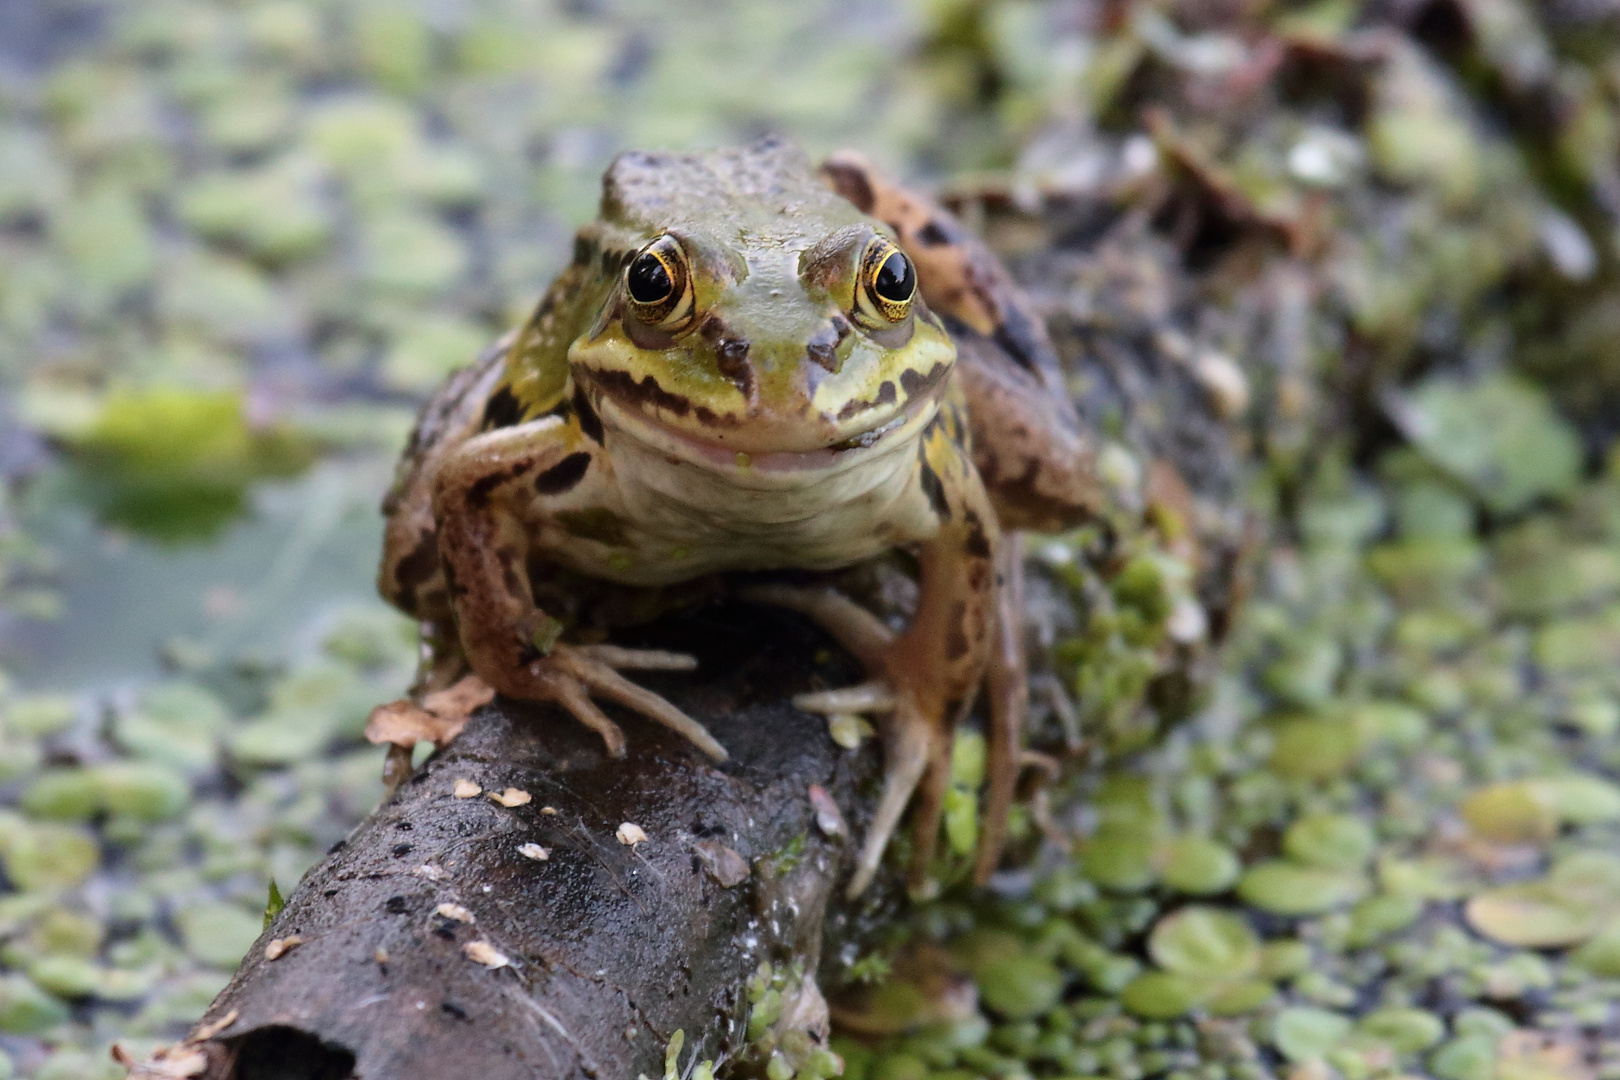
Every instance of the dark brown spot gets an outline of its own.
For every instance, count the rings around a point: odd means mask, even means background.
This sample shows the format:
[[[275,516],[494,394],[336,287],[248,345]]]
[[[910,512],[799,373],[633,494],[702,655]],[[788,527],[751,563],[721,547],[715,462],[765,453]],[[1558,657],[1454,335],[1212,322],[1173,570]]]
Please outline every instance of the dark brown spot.
[[[946,647],[947,659],[954,661],[959,660],[968,654],[970,647],[966,632],[967,611],[965,602],[957,601],[952,607],[948,617],[946,635]]]
[[[946,246],[952,242],[952,238],[948,232],[938,220],[930,219],[916,234],[916,238],[920,244],[926,247]]]
[[[1032,373],[1038,373],[1042,366],[1056,367],[1057,360],[1049,341],[1045,339],[1044,331],[1037,330],[1032,320],[1015,307],[1007,306],[1002,313],[1002,317],[992,336],[1002,351],[1020,367]]]
[[[968,510],[964,516],[964,523],[968,530],[963,549],[971,556],[987,560],[991,558],[992,552],[982,521],[975,512]]]
[[[419,588],[430,580],[439,569],[440,565],[436,531],[424,528],[410,553],[397,562],[394,576],[397,589],[396,602],[405,611],[415,614]]]
[[[611,546],[623,545],[628,540],[623,521],[610,510],[601,507],[586,510],[562,512],[556,515],[556,521],[572,535]]]
[[[665,391],[650,374],[638,381],[627,372],[610,370],[592,372],[589,377],[605,391],[622,400],[638,404],[645,403],[683,417],[690,414],[705,425],[733,427],[739,422],[732,416],[718,414],[704,406],[694,406],[688,398]]]
[[[981,592],[987,585],[990,574],[990,563],[986,561],[976,561],[970,564],[967,574],[967,582],[971,591],[975,593]]]
[[[919,464],[919,481],[923,491],[936,517],[943,521],[949,521],[952,515],[943,484],[937,474],[924,457]]]
[[[469,486],[466,497],[467,506],[481,509],[487,505],[491,494],[497,489],[522,473],[528,466],[528,462],[520,462],[500,471],[483,476]]]
[[[885,381],[881,386],[875,398],[870,400],[860,399],[848,401],[838,412],[838,419],[842,421],[860,413],[886,405],[894,403],[897,395],[893,382]]]
[[[508,546],[496,549],[495,556],[502,573],[503,588],[509,596],[522,596],[525,590],[518,572],[519,555]]]
[[[604,435],[601,421],[596,413],[582,387],[575,385],[572,401],[576,417],[581,431],[586,437],[599,444],[603,443]]]
[[[592,461],[591,453],[581,451],[569,455],[556,464],[540,473],[535,479],[534,486],[537,493],[543,495],[557,495],[570,490],[583,479]]]
[[[627,372],[615,370],[604,370],[591,373],[590,377],[606,391],[621,399],[640,404],[648,404],[679,416],[686,416],[692,409],[692,403],[685,397],[668,392],[661,387],[653,376],[648,375],[639,380]]]
[[[522,404],[506,385],[501,385],[490,397],[486,403],[481,424],[483,431],[513,426],[521,422],[525,411]]]
[[[575,265],[584,266],[588,265],[596,255],[597,245],[594,239],[582,234],[576,234],[573,249],[572,260]]]
[[[920,374],[914,369],[907,369],[901,373],[900,382],[908,397],[916,397],[930,390],[945,378],[951,370],[951,363],[941,363],[936,365],[925,374]]]
[[[628,251],[605,249],[600,253],[600,266],[603,276],[612,277],[617,275],[622,265],[633,253]]]
[[[849,163],[830,161],[822,165],[822,171],[837,192],[863,213],[871,213],[875,203],[875,193],[868,178],[863,170]]]

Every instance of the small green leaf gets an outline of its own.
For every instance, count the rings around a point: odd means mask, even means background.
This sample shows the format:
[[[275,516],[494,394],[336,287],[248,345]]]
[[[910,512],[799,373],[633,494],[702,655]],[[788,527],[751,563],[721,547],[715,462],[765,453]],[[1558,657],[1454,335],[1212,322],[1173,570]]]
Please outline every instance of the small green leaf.
[[[1273,1043],[1286,1058],[1296,1063],[1322,1057],[1336,1046],[1351,1032],[1352,1024],[1348,1018],[1337,1013],[1315,1007],[1297,1006],[1284,1009],[1277,1014],[1273,1026]]]
[[[1159,921],[1149,937],[1149,950],[1155,961],[1166,970],[1200,979],[1232,980],[1249,976],[1259,968],[1260,942],[1247,922],[1233,914],[1210,907],[1193,905],[1179,910]]]
[[[665,1074],[666,1080],[676,1080],[679,1075],[679,1057],[684,1041],[684,1029],[677,1029],[672,1035],[666,1048],[665,1057]]]
[[[1345,869],[1364,865],[1373,853],[1376,843],[1372,830],[1364,821],[1354,815],[1318,813],[1303,817],[1290,826],[1283,838],[1283,848],[1290,857],[1306,864],[1334,869]]]
[[[268,929],[271,924],[286,906],[286,901],[280,892],[276,880],[272,877],[269,882],[267,900],[263,917],[263,928]]]
[[[1210,895],[1224,891],[1236,880],[1241,870],[1240,860],[1229,847],[1211,839],[1195,836],[1182,836],[1168,842],[1161,852],[1163,882],[1169,887],[1178,891],[1195,895]]]
[[[1142,1018],[1160,1020],[1176,1018],[1183,1015],[1202,1002],[1213,986],[1207,981],[1172,972],[1162,971],[1150,971],[1139,975],[1124,987],[1120,995],[1121,1004],[1131,1013]]]
[[[1274,914],[1289,916],[1318,914],[1353,903],[1367,891],[1368,884],[1365,875],[1317,867],[1303,866],[1283,860],[1270,860],[1251,867],[1239,881],[1238,891],[1244,900]]]
[[[543,616],[541,621],[532,634],[531,641],[537,651],[543,656],[549,656],[565,629],[563,623],[556,619],[549,616]]]

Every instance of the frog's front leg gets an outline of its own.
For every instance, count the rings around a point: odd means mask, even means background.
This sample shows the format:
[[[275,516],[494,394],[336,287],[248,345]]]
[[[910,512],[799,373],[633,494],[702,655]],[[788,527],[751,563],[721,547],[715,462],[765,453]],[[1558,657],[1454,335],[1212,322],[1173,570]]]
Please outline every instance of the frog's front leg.
[[[559,418],[548,417],[482,434],[464,443],[449,456],[435,477],[433,507],[438,527],[438,545],[462,646],[473,670],[499,693],[516,699],[557,702],[602,737],[613,757],[625,755],[622,730],[600,710],[593,698],[615,701],[679,732],[716,760],[726,760],[727,754],[706,729],[663,698],[624,678],[617,669],[690,669],[696,661],[677,654],[555,642],[558,624],[535,603],[527,569],[532,515],[519,510],[573,490],[590,472],[604,473],[595,445],[582,442],[574,429]]]

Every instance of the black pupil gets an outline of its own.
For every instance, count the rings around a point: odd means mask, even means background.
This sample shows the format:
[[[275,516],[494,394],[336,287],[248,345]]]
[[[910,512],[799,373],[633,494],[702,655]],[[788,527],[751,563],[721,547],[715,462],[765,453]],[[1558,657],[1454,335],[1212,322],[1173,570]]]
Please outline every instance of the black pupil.
[[[903,253],[896,251],[889,255],[879,267],[874,284],[874,289],[878,296],[891,302],[902,303],[911,299],[915,288],[915,273],[911,262]]]
[[[668,272],[661,261],[652,252],[642,252],[630,265],[627,276],[628,293],[636,302],[644,304],[655,304],[667,298],[674,287]]]

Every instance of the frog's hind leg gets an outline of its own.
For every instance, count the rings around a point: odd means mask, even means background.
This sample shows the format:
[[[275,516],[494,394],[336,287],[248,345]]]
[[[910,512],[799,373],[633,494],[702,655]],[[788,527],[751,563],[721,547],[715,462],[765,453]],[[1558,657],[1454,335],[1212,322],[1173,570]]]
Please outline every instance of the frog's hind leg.
[[[792,699],[795,708],[819,714],[868,713],[884,715],[885,787],[860,857],[850,894],[860,892],[875,874],[884,850],[914,793],[917,797],[918,864],[931,861],[949,777],[951,739],[936,737],[937,725],[913,709],[908,710],[887,681],[875,680],[849,687],[801,694]],[[1007,823],[1021,769],[1022,734],[1028,703],[1026,664],[1022,633],[1022,539],[1013,533],[998,554],[1000,584],[994,642],[986,674],[990,736],[988,740],[988,786],[975,865],[974,883],[984,885],[996,868],[1006,840]],[[801,612],[822,627],[870,671],[880,671],[883,651],[892,645],[894,634],[874,615],[835,590],[772,585],[756,587],[745,594],[746,598]]]
[[[997,554],[999,583],[992,648],[986,673],[990,735],[988,742],[988,788],[974,874],[976,884],[984,885],[995,871],[1003,849],[1022,758],[1022,736],[1029,695],[1023,631],[1023,547],[1020,533],[1005,534]]]
[[[863,891],[876,873],[885,850],[914,795],[919,797],[916,813],[918,849],[913,857],[914,876],[931,861],[948,781],[952,730],[929,716],[909,695],[898,694],[889,680],[880,677],[856,686],[797,695],[792,704],[803,711],[825,714],[860,712],[880,714],[884,753],[884,787],[857,861],[857,868],[848,890],[851,897]],[[743,592],[743,598],[800,612],[820,626],[872,674],[883,673],[897,636],[870,612],[834,589],[762,584]]]

